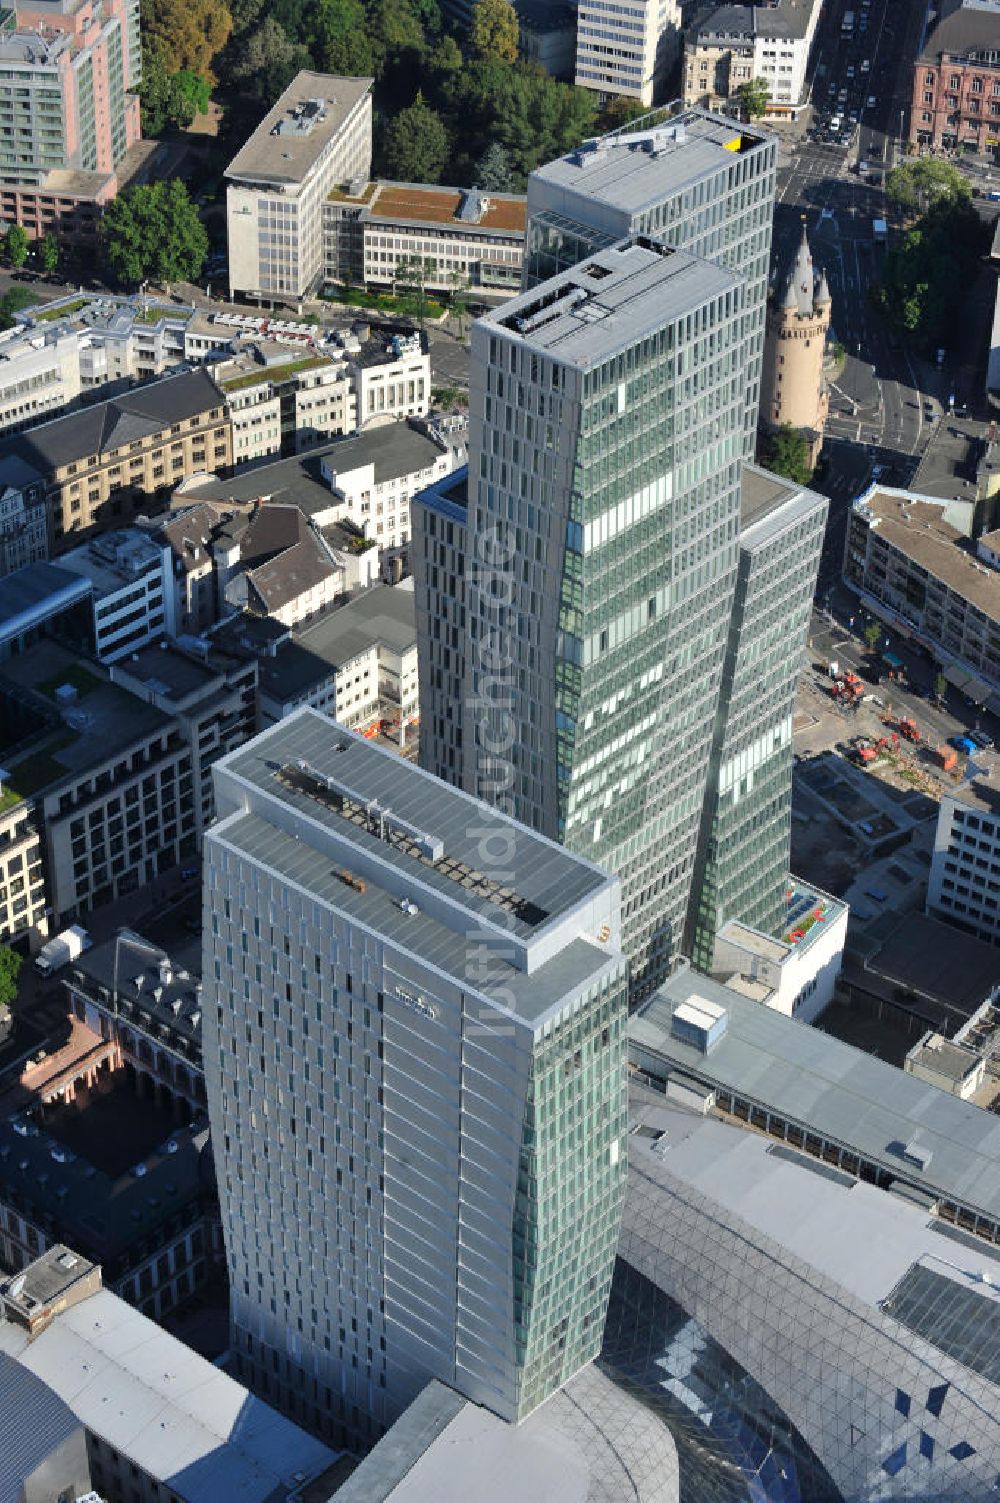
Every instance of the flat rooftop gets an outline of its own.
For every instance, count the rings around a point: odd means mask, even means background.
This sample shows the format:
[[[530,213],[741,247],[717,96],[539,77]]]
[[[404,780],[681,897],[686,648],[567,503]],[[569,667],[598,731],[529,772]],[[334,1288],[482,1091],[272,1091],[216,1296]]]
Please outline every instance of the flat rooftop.
[[[774,150],[774,138],[764,131],[706,111],[690,110],[663,118],[657,111],[536,169],[529,179],[529,204],[535,199],[530,189],[533,183],[557,186],[582,197],[594,199],[628,215],[635,215],[678,195],[691,186],[733,165],[733,153]],[[673,133],[673,140],[666,135],[655,155],[634,138],[662,127]]]
[[[90,541],[60,556],[59,567],[90,580],[97,598],[120,591],[162,564],[162,547],[157,545],[145,530],[135,528],[125,528],[101,534]]]
[[[479,326],[498,327],[520,339],[527,347],[586,370],[741,283],[741,278],[729,270],[658,243],[635,239],[598,251],[571,270],[510,301],[479,320]]]
[[[467,974],[470,934],[502,933],[509,938],[508,952],[528,957],[523,970],[499,956],[481,990],[488,996],[495,980],[508,992],[504,1004],[519,1019],[538,1020],[571,989],[615,962],[611,932],[586,936],[593,904],[617,915],[617,880],[586,861],[313,710],[302,709],[215,765],[255,789],[254,812],[225,816],[208,838],[247,854],[312,893],[453,977]],[[506,845],[501,879],[490,877],[483,850],[487,834]],[[345,866],[364,875],[361,883],[349,883],[340,875]],[[283,819],[268,820],[269,801],[285,807]],[[416,914],[399,908],[404,895],[418,905]],[[552,939],[554,924],[566,925]]]
[[[853,509],[869,517],[872,531],[921,567],[945,583],[948,587],[995,622],[1000,622],[1000,574],[976,557],[974,544],[945,520],[945,502],[903,490],[874,486],[856,501]]]
[[[301,183],[372,87],[373,78],[345,78],[303,70],[292,81],[226,169],[225,176],[231,180],[267,183]]]
[[[7,659],[0,667],[0,687],[14,693],[33,693],[48,701],[53,712],[57,711],[56,690],[67,682],[77,688],[77,698],[60,714],[58,723],[24,755],[12,756],[8,766],[12,785],[24,793],[37,793],[103,765],[124,751],[151,736],[172,729],[174,719],[109,681],[105,670],[51,640],[42,639],[21,655]]]
[[[865,969],[930,1000],[946,1004],[950,1011],[969,1018],[976,1012],[1000,981],[1000,956],[993,945],[922,912],[913,912],[902,916],[893,916],[893,923],[885,925],[886,937],[877,951],[865,960]]]
[[[26,1330],[0,1320],[0,1350],[67,1404],[83,1426],[188,1503],[277,1503],[297,1494],[295,1473],[310,1479],[333,1465],[335,1454],[249,1392],[243,1386],[104,1288],[63,1311],[31,1341]]]
[[[861,1155],[901,1181],[938,1198],[952,1199],[1000,1222],[1000,1118],[989,1113],[825,1033],[738,995],[714,980],[689,972],[677,972],[629,1021],[629,1041],[663,1059],[670,1068],[713,1087],[731,1091],[786,1119]],[[726,1033],[706,1055],[671,1034],[672,1009],[694,995],[701,995],[726,1007],[729,1021]],[[930,1156],[922,1169],[902,1160],[902,1147],[915,1139]]]
[[[34,562],[7,575],[0,590],[0,642],[15,636],[55,614],[90,596],[92,587],[89,579],[81,578],[77,573],[50,562]]]
[[[338,668],[352,661],[374,644],[380,644],[399,654],[416,647],[415,599],[413,590],[404,587],[380,585],[364,590],[354,599],[314,620],[297,633],[296,640],[303,650],[321,659],[330,666]]]
[[[379,181],[364,218],[372,220],[389,220],[400,223],[444,224],[470,231],[489,231],[524,236],[527,200],[525,196],[474,190]]]

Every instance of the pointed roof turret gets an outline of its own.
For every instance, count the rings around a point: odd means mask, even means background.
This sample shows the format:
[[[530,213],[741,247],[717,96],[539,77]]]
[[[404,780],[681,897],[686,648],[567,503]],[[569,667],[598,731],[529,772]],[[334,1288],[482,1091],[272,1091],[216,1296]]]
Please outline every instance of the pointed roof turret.
[[[825,271],[822,271],[817,286],[813,305],[817,308],[832,304],[832,299],[827,278]]]

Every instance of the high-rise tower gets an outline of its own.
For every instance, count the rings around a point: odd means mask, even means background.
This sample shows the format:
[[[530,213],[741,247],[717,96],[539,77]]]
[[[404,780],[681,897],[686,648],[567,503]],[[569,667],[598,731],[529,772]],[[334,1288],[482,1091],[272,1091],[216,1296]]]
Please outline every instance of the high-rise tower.
[[[473,329],[468,529],[464,542],[464,629],[444,618],[428,659],[432,678],[451,632],[459,643],[464,679],[460,706],[437,706],[441,691],[432,687],[422,740],[423,765],[440,773],[452,753],[454,781],[621,876],[625,943],[639,989],[662,975],[679,948],[689,894],[737,562],[744,404],[742,279],[725,268],[637,238],[604,251],[477,322]],[[440,566],[423,558],[415,572],[426,657],[436,609],[429,592]],[[434,726],[461,716],[461,745],[438,746]]]
[[[574,265],[594,251],[631,235],[645,235],[734,270],[745,282],[743,365],[746,409],[744,454],[753,459],[759,402],[775,186],[776,138],[767,132],[696,108],[677,114],[658,110],[538,168],[530,177],[523,282],[526,289]]]
[[[521,1419],[598,1353],[613,1268],[625,1178],[625,965],[619,949],[620,886],[599,868],[313,712],[304,709],[215,764],[217,821],[205,840],[204,1045],[207,1088],[231,1289],[232,1342],[242,1374],[258,1392],[336,1441],[364,1445],[392,1423],[431,1377],[511,1421]]]

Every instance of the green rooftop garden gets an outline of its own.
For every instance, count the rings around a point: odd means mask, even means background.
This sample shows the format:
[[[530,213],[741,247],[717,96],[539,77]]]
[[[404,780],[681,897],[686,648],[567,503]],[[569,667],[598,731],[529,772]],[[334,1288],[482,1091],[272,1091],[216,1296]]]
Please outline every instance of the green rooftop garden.
[[[62,303],[58,305],[47,305],[32,315],[36,322],[52,321],[58,318],[69,316],[79,311],[94,300],[90,297],[79,297],[67,303]]]
[[[332,364],[328,357],[320,355],[298,358],[276,366],[263,367],[245,374],[222,380],[219,384],[227,391],[236,391],[249,388],[268,381],[283,381],[303,371]]]
[[[72,745],[77,739],[77,732],[67,729],[57,733],[9,771],[9,779],[5,787],[0,809],[8,807],[20,799],[32,796],[66,773],[67,769],[57,758],[58,752]]]
[[[13,806],[22,801],[23,795],[9,784],[9,782],[5,782],[0,788],[0,814],[4,813]]]
[[[68,684],[75,688],[80,698],[85,697],[96,689],[101,687],[104,681],[79,664],[71,664],[67,668],[51,677],[36,684],[36,691],[55,701],[56,691],[61,687]]]

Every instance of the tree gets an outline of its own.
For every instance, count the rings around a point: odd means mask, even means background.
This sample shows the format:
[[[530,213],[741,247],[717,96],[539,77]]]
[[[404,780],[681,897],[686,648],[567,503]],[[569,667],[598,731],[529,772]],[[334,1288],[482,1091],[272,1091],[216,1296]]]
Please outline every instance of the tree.
[[[867,646],[870,652],[874,652],[878,644],[881,634],[881,628],[878,622],[872,621],[865,627],[863,635]]]
[[[939,669],[936,674],[933,687],[935,697],[939,702],[943,702],[946,696],[948,687],[947,680],[943,672]]]
[[[8,289],[0,298],[0,330],[10,329],[17,321],[17,315],[21,310],[34,305],[37,301],[36,295],[29,288],[22,286],[16,286]]]
[[[143,132],[152,137],[160,135],[169,128],[186,129],[192,124],[197,114],[207,112],[211,95],[210,84],[204,76],[183,68],[174,73],[169,72],[161,54],[146,47],[143,54],[143,73],[140,91]]]
[[[166,67],[174,71],[185,69],[202,76],[214,84],[213,60],[225,45],[232,30],[232,17],[223,0],[148,0],[142,7],[143,34],[149,50],[158,54]]]
[[[467,274],[456,271],[451,273],[450,279],[451,287],[450,302],[451,312],[458,321],[460,338],[464,332],[465,321],[469,315],[471,303],[470,294],[470,282]]]
[[[21,954],[7,946],[0,946],[0,1012],[10,1007],[16,998],[18,977],[23,963]]]
[[[279,23],[269,14],[260,27],[248,34],[242,41],[231,69],[233,78],[245,81],[249,90],[264,104],[271,105],[300,69],[309,65],[310,59],[305,47],[292,41]]]
[[[881,283],[871,292],[874,301],[892,323],[905,332],[919,334],[932,348],[952,332],[965,290],[974,274],[985,231],[970,201],[942,199],[934,205],[895,244],[884,262]]]
[[[917,159],[899,165],[889,172],[885,181],[885,193],[890,202],[905,213],[922,214],[935,207],[946,205],[953,206],[971,203],[971,191],[968,183],[960,171],[949,163],[934,159]]]
[[[609,100],[602,110],[598,118],[598,128],[603,134],[627,125],[648,112],[647,107],[639,99],[625,95],[619,95]]]
[[[21,225],[16,223],[10,225],[6,233],[4,244],[5,253],[12,266],[19,268],[23,266],[27,258],[29,246],[29,239],[26,231]]]
[[[436,77],[443,79],[450,75],[459,73],[463,67],[464,61],[461,49],[453,37],[444,35],[438,42],[431,53],[428,60],[430,70]]]
[[[764,444],[766,466],[776,473],[804,485],[809,483],[812,473],[809,463],[808,445],[805,437],[801,431],[786,422],[771,433]]]
[[[185,186],[178,178],[129,189],[120,194],[107,208],[102,223],[102,229],[108,266],[123,283],[134,286],[145,280],[164,282],[198,279],[208,250],[208,236]]]
[[[770,88],[764,79],[755,78],[739,86],[737,90],[737,94],[745,119],[751,121],[761,117],[766,112],[770,97]]]
[[[52,231],[48,231],[41,242],[39,252],[42,268],[46,275],[52,275],[57,269],[60,258],[60,249],[58,240]]]
[[[514,182],[509,156],[503,147],[497,143],[493,143],[476,164],[474,178],[475,185],[485,190],[496,192],[514,192]]]
[[[477,0],[473,7],[469,37],[472,48],[481,57],[513,62],[518,55],[519,25],[517,13],[509,0]]]
[[[439,181],[441,172],[449,156],[449,136],[441,117],[425,103],[419,90],[412,105],[402,111],[385,127],[382,154],[387,175],[397,181],[434,183]]]

